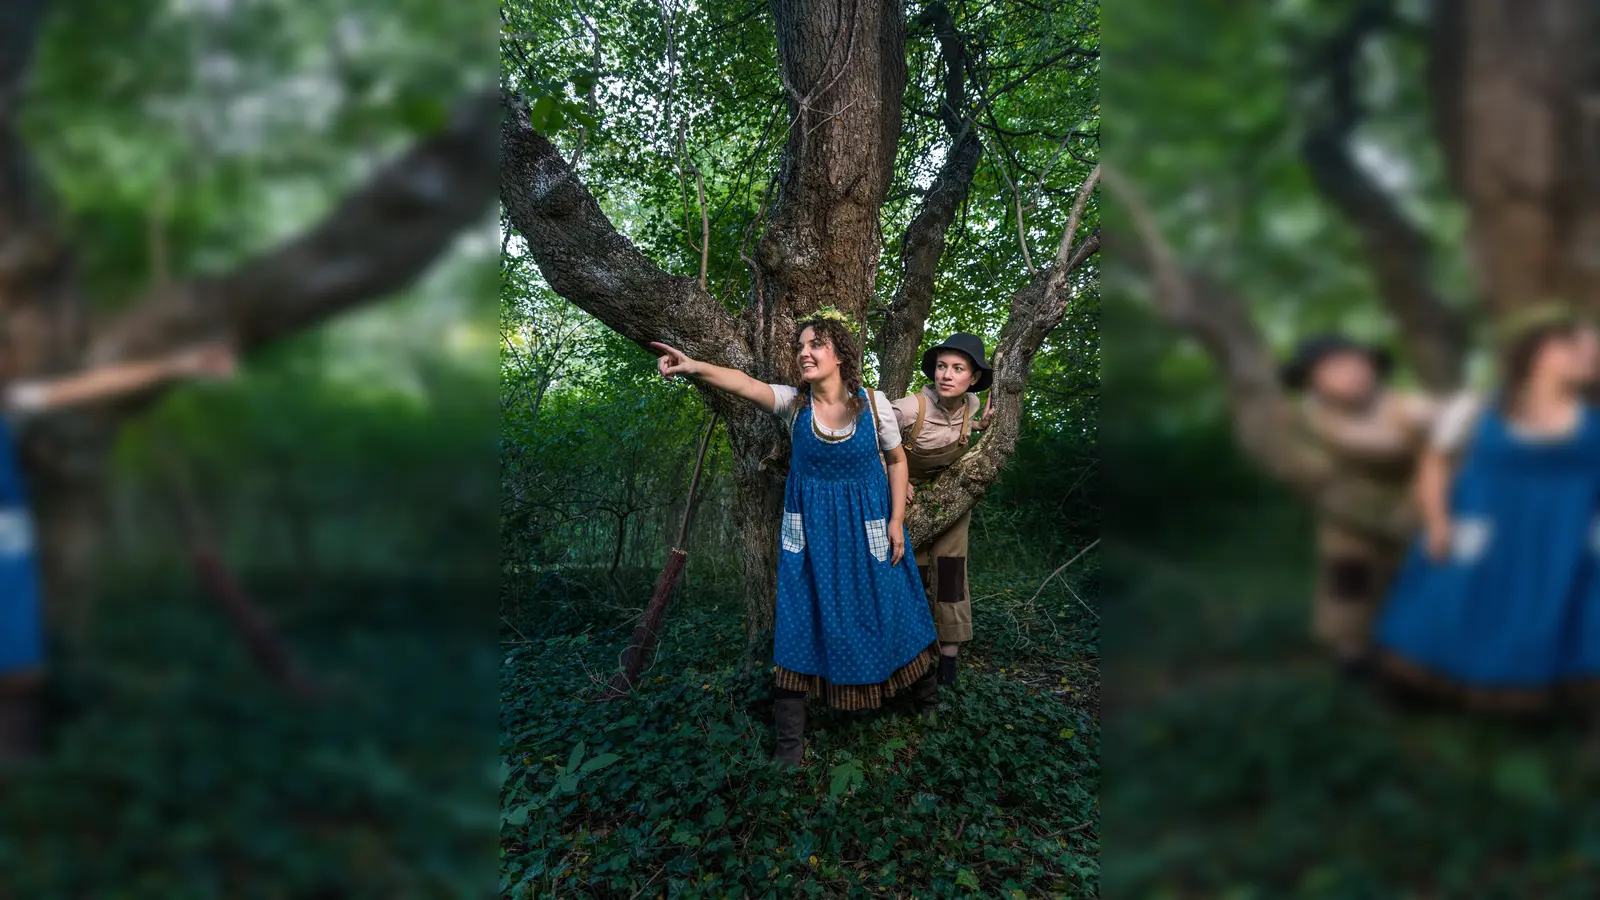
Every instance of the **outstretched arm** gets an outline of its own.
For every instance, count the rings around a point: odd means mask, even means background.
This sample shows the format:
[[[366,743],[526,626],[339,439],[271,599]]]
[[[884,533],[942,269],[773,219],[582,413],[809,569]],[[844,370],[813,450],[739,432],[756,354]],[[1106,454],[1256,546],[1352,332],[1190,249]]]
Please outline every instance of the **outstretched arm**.
[[[667,345],[659,343],[650,343],[650,347],[658,353],[658,371],[669,380],[680,374],[691,377],[713,388],[744,399],[771,413],[774,406],[775,396],[770,386],[739,370],[717,366],[690,358],[686,354]]]
[[[230,345],[219,343],[192,348],[165,358],[107,366],[60,378],[24,381],[14,385],[12,395],[16,404],[30,411],[41,411],[91,403],[124,396],[165,381],[206,375],[221,377],[231,374],[236,366],[236,358]]]

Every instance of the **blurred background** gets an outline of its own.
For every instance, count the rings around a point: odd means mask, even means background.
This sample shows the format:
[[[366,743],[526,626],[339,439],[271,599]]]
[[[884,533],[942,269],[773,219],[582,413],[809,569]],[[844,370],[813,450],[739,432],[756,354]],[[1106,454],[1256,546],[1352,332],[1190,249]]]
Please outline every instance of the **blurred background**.
[[[1487,311],[1509,311],[1552,294],[1593,306],[1594,293],[1593,10],[1587,3],[1431,3],[1310,0],[1257,4],[1139,0],[1107,9],[1107,159],[1138,191],[1176,260],[1171,273],[1200,299],[1186,312],[1163,285],[1125,199],[1111,194],[1103,334],[1106,572],[1105,895],[1112,897],[1593,897],[1600,877],[1600,818],[1586,800],[1600,785],[1592,748],[1570,722],[1531,729],[1458,713],[1401,714],[1343,682],[1311,641],[1312,510],[1238,447],[1230,398],[1220,374],[1228,364],[1285,357],[1297,338],[1331,328],[1400,352],[1400,387],[1444,390],[1485,377],[1478,330]],[[1255,333],[1231,345],[1198,342],[1233,310],[1244,310]]]
[[[245,354],[235,380],[178,386],[119,430],[106,484],[109,510],[86,602],[58,620],[50,707],[58,726],[50,755],[0,786],[0,897],[466,897],[493,890],[496,792],[495,497],[498,256],[492,151],[471,184],[436,184],[459,193],[467,211],[412,249],[422,274],[385,286],[383,272],[358,261],[347,313],[313,318]],[[243,0],[66,0],[12,5],[4,56],[15,61],[28,19],[43,6],[16,118],[38,170],[32,185],[54,193],[83,298],[99,318],[130,312],[163,280],[221,277],[318,224],[391,162],[450,128],[492,148],[494,117],[463,123],[464,101],[494,84],[493,4],[350,0],[304,4]],[[428,203],[378,197],[351,229],[317,238],[353,258],[395,242],[386,229],[418,229]],[[318,694],[301,700],[253,660],[239,596],[269,623]],[[209,547],[238,592],[208,590],[195,558]],[[423,159],[419,183],[455,175]],[[242,281],[282,282],[269,266]]]

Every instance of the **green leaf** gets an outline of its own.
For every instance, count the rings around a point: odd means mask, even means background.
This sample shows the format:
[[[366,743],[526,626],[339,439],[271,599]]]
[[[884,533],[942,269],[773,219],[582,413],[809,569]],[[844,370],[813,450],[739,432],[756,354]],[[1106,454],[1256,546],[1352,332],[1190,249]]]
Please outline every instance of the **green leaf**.
[[[962,869],[955,880],[956,885],[964,886],[976,891],[981,888],[980,882],[975,874],[970,869]]]
[[[833,767],[830,771],[831,776],[830,791],[830,799],[837,800],[853,788],[864,782],[864,778],[861,761],[852,759]]]
[[[534,130],[543,133],[548,133],[553,130],[549,126],[552,117],[558,109],[557,99],[552,95],[546,94],[539,97],[532,105],[529,112],[530,122]]]
[[[586,747],[585,743],[581,741],[573,748],[566,764],[563,768],[563,772],[570,773],[576,771],[585,753]]]
[[[620,759],[619,755],[612,753],[607,753],[596,756],[583,764],[580,773],[589,773],[606,767],[614,763]]]

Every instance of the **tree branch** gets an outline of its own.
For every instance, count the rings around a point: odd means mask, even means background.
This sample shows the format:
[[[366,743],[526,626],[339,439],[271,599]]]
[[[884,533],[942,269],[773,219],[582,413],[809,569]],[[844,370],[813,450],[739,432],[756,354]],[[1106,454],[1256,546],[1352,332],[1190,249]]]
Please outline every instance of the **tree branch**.
[[[917,20],[933,27],[945,66],[945,97],[939,115],[953,141],[920,209],[907,228],[901,243],[901,280],[880,329],[880,387],[891,399],[903,396],[909,387],[933,299],[935,275],[946,244],[946,236],[968,194],[983,150],[974,121],[965,114],[965,92],[966,48],[944,3],[934,3]]]
[[[1422,382],[1433,391],[1448,391],[1459,386],[1467,341],[1465,326],[1432,285],[1429,240],[1353,160],[1348,149],[1349,138],[1359,118],[1355,70],[1366,38],[1393,18],[1386,4],[1378,1],[1359,8],[1345,28],[1330,41],[1323,54],[1330,81],[1331,104],[1321,123],[1311,129],[1302,144],[1302,155],[1317,189],[1356,227],[1386,306],[1397,320],[1411,360]]]
[[[1100,249],[1099,234],[1090,234],[1071,251],[1041,269],[1011,299],[1008,317],[995,346],[992,363],[994,372],[989,401],[995,417],[978,444],[927,485],[919,488],[905,519],[914,545],[930,541],[973,506],[997,480],[1020,438],[1024,396],[1034,357],[1051,332],[1062,323],[1072,295],[1070,280],[1073,273]],[[1074,206],[1070,227],[1075,229],[1098,173],[1091,175],[1079,190],[1080,203]]]
[[[460,233],[484,217],[493,198],[497,164],[494,128],[499,111],[492,94],[474,96],[443,133],[427,139],[381,170],[307,232],[229,272],[159,288],[98,330],[91,338],[88,360],[99,364],[163,354],[200,339],[227,336],[247,351],[297,333],[361,304],[381,298],[408,285],[449,248]]]
[[[1332,461],[1327,454],[1299,439],[1295,413],[1280,387],[1275,358],[1242,300],[1207,277],[1183,270],[1137,189],[1116,171],[1107,168],[1102,175],[1131,220],[1138,238],[1127,242],[1130,251],[1140,257],[1152,276],[1154,300],[1160,313],[1168,322],[1192,336],[1208,352],[1224,381],[1232,414],[1235,436],[1242,449],[1289,486],[1310,499],[1322,497],[1333,475]]]
[[[748,371],[754,360],[737,332],[734,318],[692,278],[672,275],[659,268],[614,228],[596,201],[550,141],[533,130],[523,105],[508,96],[508,114],[502,126],[501,199],[512,222],[527,241],[529,250],[545,279],[556,292],[618,333],[638,343],[660,341],[677,347],[695,358]]]

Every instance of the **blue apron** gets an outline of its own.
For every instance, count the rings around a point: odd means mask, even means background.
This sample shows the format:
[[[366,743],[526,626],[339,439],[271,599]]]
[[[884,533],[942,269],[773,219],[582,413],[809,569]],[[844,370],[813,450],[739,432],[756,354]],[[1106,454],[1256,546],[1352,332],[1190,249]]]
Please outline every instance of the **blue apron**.
[[[1486,411],[1451,490],[1454,544],[1450,558],[1438,563],[1427,557],[1420,543],[1411,551],[1379,620],[1376,635],[1378,645],[1408,661],[1466,687],[1482,690],[1540,690],[1600,675],[1600,415],[1586,406],[1573,436],[1555,441],[1532,441],[1516,437],[1497,410]]]
[[[891,567],[887,525],[890,497],[879,450],[870,394],[866,396],[868,406],[849,438],[829,442],[815,435],[810,406],[795,416],[781,535],[775,630],[775,663],[794,672],[822,677],[835,686],[880,684],[931,646],[937,638],[929,606],[913,557],[909,534],[905,537],[904,558]]]
[[[10,423],[0,414],[0,677],[36,669],[43,663],[42,625],[40,621],[32,519],[27,508],[23,477],[17,462]]]

